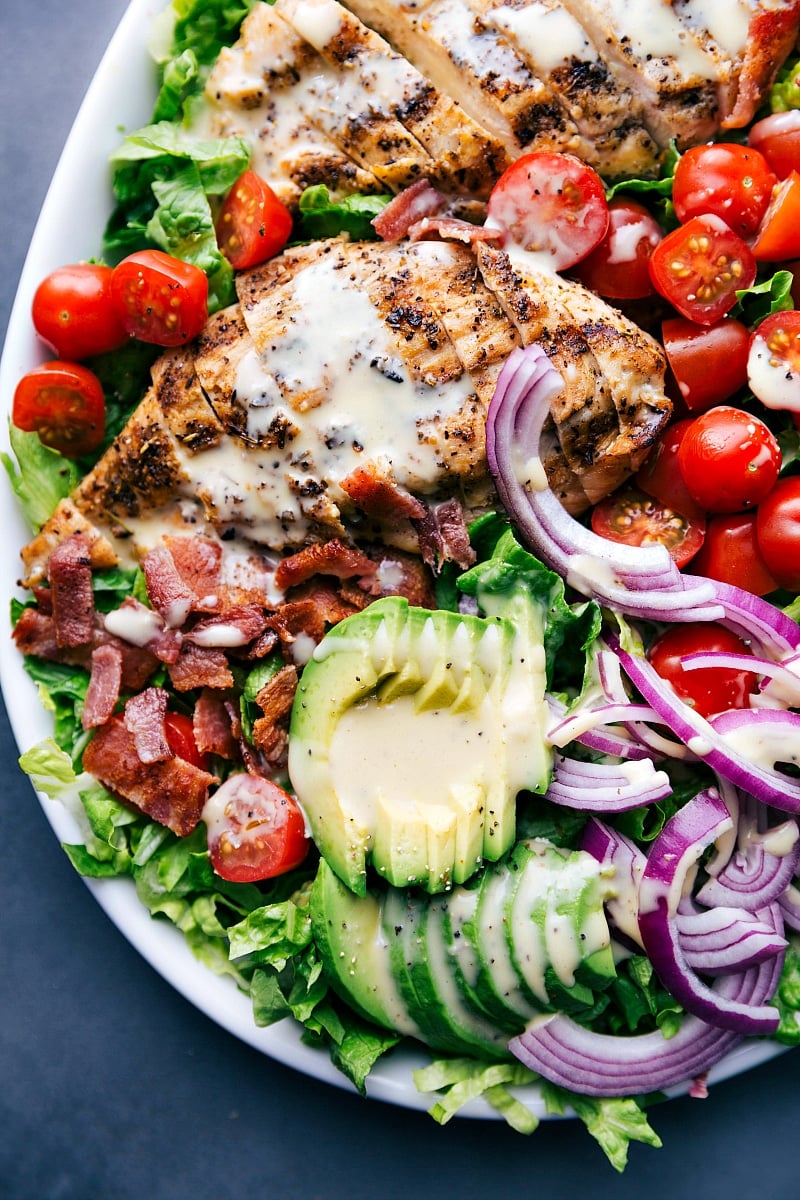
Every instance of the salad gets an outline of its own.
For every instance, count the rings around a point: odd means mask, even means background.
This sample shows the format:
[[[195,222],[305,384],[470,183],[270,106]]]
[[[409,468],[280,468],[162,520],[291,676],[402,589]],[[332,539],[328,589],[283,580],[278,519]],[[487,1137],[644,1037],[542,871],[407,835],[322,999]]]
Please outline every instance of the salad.
[[[669,303],[661,329],[681,418],[670,423],[632,484],[596,505],[585,520],[569,517],[542,481],[539,439],[550,401],[563,385],[536,343],[508,357],[487,416],[487,459],[501,505],[468,524],[469,553],[435,555],[430,590],[346,607],[304,658],[285,652],[299,635],[270,626],[271,645],[256,658],[225,654],[226,734],[213,737],[207,684],[176,687],[167,649],[135,683],[128,675],[98,709],[97,674],[81,649],[63,654],[66,624],[96,622],[134,646],[133,622],[149,621],[149,633],[194,632],[202,619],[196,575],[182,620],[160,590],[155,562],[96,564],[63,553],[11,621],[28,669],[53,715],[53,738],[22,756],[36,786],[78,813],[84,842],[65,848],[79,871],[94,878],[131,876],[144,906],[175,923],[204,962],[228,974],[252,999],[255,1021],[264,1025],[289,1017],[363,1091],[371,1067],[402,1042],[422,1042],[433,1052],[415,1077],[421,1091],[438,1093],[435,1118],[481,1094],[518,1129],[530,1132],[536,1121],[517,1089],[536,1082],[550,1109],[575,1110],[620,1168],[631,1138],[658,1144],[644,1109],[661,1091],[688,1080],[698,1095],[707,1070],[744,1037],[798,1038],[796,87],[791,63],[770,103],[782,116],[757,122],[746,141],[670,156],[659,179],[618,183],[586,200],[598,230],[576,261],[554,261],[602,295],[642,312]],[[166,143],[144,153],[134,134],[115,157],[116,204],[102,260],[45,279],[34,304],[33,322],[57,355],[19,383],[6,468],[35,530],[93,468],[146,391],[149,371],[161,349],[191,340],[233,298],[234,271],[316,236],[364,237],[397,212],[385,196],[333,201],[326,189],[308,195],[294,224],[233,141],[227,154],[187,166],[182,153],[163,180],[141,170],[142,160],[170,158]],[[403,722],[404,735],[428,747],[428,763],[450,736],[492,739],[492,778],[442,752],[455,814],[408,817],[390,794],[382,804],[380,830],[340,763],[351,763],[366,739],[386,747],[380,715]],[[175,5],[170,54],[162,64],[161,121],[180,121],[221,46],[234,40],[244,11],[195,24],[192,5]],[[299,553],[280,564],[287,590],[316,575],[362,580],[370,565]],[[521,188],[519,163],[501,181],[490,202],[488,226],[523,245],[528,234],[512,217]],[[74,596],[78,576],[84,613],[72,611],[60,631],[62,646],[45,654],[33,626]],[[194,819],[157,808],[153,795],[195,796]],[[422,791],[421,778],[395,757],[390,777]],[[707,274],[710,243],[737,269]],[[162,288],[181,298],[177,309],[158,309]]]

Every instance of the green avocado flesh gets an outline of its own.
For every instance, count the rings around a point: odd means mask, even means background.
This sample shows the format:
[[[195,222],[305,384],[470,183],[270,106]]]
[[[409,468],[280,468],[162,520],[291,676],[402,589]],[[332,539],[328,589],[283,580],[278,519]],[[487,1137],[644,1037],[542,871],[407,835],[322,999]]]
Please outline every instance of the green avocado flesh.
[[[603,903],[610,892],[597,862],[584,852],[560,850],[543,841],[520,842],[509,861],[485,867],[477,886],[456,886],[445,896],[389,887],[357,897],[322,859],[311,893],[310,911],[315,937],[330,984],[353,1008],[378,1025],[415,1037],[434,1050],[497,1059],[509,1058],[508,1041],[538,1015],[557,1009],[576,1012],[595,1004],[595,989],[606,986],[615,973]]]
[[[395,887],[414,885],[435,894],[467,880],[484,861],[497,861],[515,841],[515,797],[522,790],[544,791],[551,775],[552,753],[542,734],[546,723],[544,651],[541,645],[530,645],[505,618],[468,616],[413,607],[400,597],[381,599],[332,628],[303,669],[290,724],[289,775],[318,849],[342,881],[359,896],[366,893],[368,862]]]

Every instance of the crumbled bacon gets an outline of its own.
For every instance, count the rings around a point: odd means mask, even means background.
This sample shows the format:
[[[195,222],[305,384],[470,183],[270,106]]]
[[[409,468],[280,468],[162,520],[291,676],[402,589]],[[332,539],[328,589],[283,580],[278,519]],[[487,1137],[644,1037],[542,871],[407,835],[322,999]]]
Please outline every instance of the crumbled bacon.
[[[503,242],[505,236],[502,230],[488,227],[450,216],[426,216],[407,229],[409,240],[413,242],[424,240],[457,240],[468,244],[483,241]]]
[[[424,562],[436,571],[443,562],[451,561],[463,569],[469,568],[475,561],[476,555],[471,546],[462,508],[458,501],[454,498],[443,502],[428,510],[424,518],[415,524],[418,534],[421,554]]]
[[[165,537],[165,544],[171,555],[177,571],[183,581],[196,597],[195,608],[204,611],[215,611],[220,605],[220,595],[222,548],[219,543],[200,535],[193,536]]]
[[[128,699],[124,712],[124,725],[133,738],[136,752],[142,762],[147,764],[163,761],[171,757],[173,753],[167,741],[165,722],[168,702],[168,694],[164,689],[157,687],[150,687]]]
[[[224,651],[220,649],[200,647],[185,640],[176,662],[168,666],[170,679],[175,689],[182,692],[204,687],[216,689],[227,689],[233,686],[234,678]]]
[[[201,753],[213,754],[231,761],[239,757],[239,744],[233,734],[230,715],[225,703],[226,695],[211,689],[203,688],[196,702],[193,715],[193,731],[196,744]]]
[[[216,647],[233,648],[245,646],[263,633],[268,625],[266,613],[261,605],[246,605],[228,609],[221,613],[202,618],[189,630],[184,633],[185,640],[206,648]]]
[[[727,98],[723,98],[722,129],[741,128],[752,120],[766,90],[774,80],[778,67],[792,51],[797,41],[800,22],[800,0],[785,0],[782,4],[769,8],[761,8],[754,12],[749,25],[742,66],[738,76],[738,87],[729,112]]]
[[[50,556],[48,570],[51,593],[52,610],[55,622],[55,635],[58,646],[72,648],[82,646],[91,642],[94,630],[94,604],[90,547],[89,541],[85,534],[75,532],[58,545]]]
[[[171,663],[177,660],[182,642],[181,631],[167,627],[162,616],[154,610],[149,608],[134,597],[128,595],[118,607],[105,615],[104,621],[106,630],[116,637],[133,645],[148,649],[160,662]]]
[[[361,551],[334,538],[323,543],[314,543],[283,559],[275,571],[275,583],[279,588],[287,590],[304,582],[317,574],[334,576],[340,579],[373,575],[376,566],[369,557]]]
[[[392,481],[379,475],[374,466],[365,466],[356,468],[339,484],[357,508],[366,515],[378,519],[422,518],[425,513],[425,507],[422,502],[405,489]]]
[[[448,206],[448,199],[426,179],[420,179],[396,195],[374,219],[370,222],[382,241],[393,242],[401,240],[408,232],[409,228],[424,217],[443,212]]]
[[[197,597],[193,590],[184,582],[170,551],[166,546],[159,546],[149,551],[142,559],[142,565],[148,597],[154,609],[162,616],[169,627],[180,628],[196,603]]]
[[[14,629],[13,636],[18,649],[25,655],[33,655],[51,661],[63,662],[90,670],[92,649],[100,645],[113,644],[119,649],[122,659],[122,690],[135,691],[142,688],[158,666],[158,661],[148,650],[130,645],[107,632],[98,623],[94,628],[92,643],[72,648],[60,647],[56,640],[54,617],[28,606],[23,611]]]
[[[134,738],[121,718],[115,717],[97,730],[84,751],[83,766],[110,790],[159,823],[165,825],[179,836],[186,836],[192,832],[200,819],[210,784],[217,782],[216,777],[177,756],[161,761],[144,764],[137,753]]]
[[[256,702],[263,712],[263,716],[255,720],[253,728],[253,742],[271,765],[277,766],[284,760],[288,744],[288,722],[298,682],[298,671],[293,665],[284,665],[268,682],[257,695]]]
[[[110,719],[119,698],[122,678],[122,654],[118,646],[107,642],[94,648],[91,655],[91,672],[82,715],[82,728],[88,730],[100,726]]]
[[[410,604],[419,607],[436,608],[435,588],[430,570],[417,556],[404,552],[376,546],[370,548],[370,555],[376,563],[376,572],[369,580],[365,579],[354,583],[346,580],[339,589],[342,599],[360,608],[372,600],[384,596],[401,596],[406,598]]]

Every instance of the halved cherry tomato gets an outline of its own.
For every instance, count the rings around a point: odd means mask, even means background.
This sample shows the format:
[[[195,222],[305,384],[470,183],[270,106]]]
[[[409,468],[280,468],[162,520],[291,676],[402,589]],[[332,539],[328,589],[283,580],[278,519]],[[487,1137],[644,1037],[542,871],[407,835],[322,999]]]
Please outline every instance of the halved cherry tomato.
[[[214,869],[222,878],[235,882],[249,882],[273,877],[292,869],[304,861],[311,843],[306,836],[304,819],[295,799],[273,782],[259,776],[238,773],[230,776],[208,800],[203,812],[210,858]]]
[[[690,412],[701,412],[728,399],[747,384],[747,362],[750,343],[750,332],[741,322],[728,317],[710,326],[699,325],[682,317],[667,318],[662,324],[662,340],[670,367],[686,406]]]
[[[744,239],[748,238],[756,232],[768,207],[777,179],[763,155],[758,150],[737,144],[717,143],[689,148],[681,156],[676,167],[673,186],[673,201],[676,213],[681,222],[706,214],[715,214]]]
[[[587,287],[604,297],[614,299],[640,299],[652,294],[648,263],[653,250],[663,237],[663,231],[649,211],[636,201],[621,199],[609,203],[609,226],[604,238],[576,267],[575,276]]]
[[[768,162],[771,168],[780,179],[786,178],[793,170],[800,171],[800,110],[794,109],[786,112],[773,113],[753,125],[748,134],[748,144],[761,152]]]
[[[771,492],[762,502],[757,510],[756,531],[758,546],[767,567],[781,586],[796,591],[800,590],[800,476],[789,476],[779,480]]]
[[[741,409],[725,405],[712,408],[694,419],[686,431],[678,451],[678,461],[682,475],[690,494],[706,512],[735,512],[757,505],[774,487],[783,462],[778,441],[764,422]]]
[[[708,520],[705,540],[702,548],[692,561],[691,568],[692,573],[737,586],[759,596],[767,595],[777,589],[778,583],[769,571],[758,547],[756,532],[756,512],[716,515]]]
[[[678,567],[683,567],[693,558],[702,545],[705,533],[705,522],[693,516],[686,516],[632,486],[626,486],[596,505],[591,514],[591,527],[595,533],[612,541],[637,546],[643,546],[658,543],[665,545]]]
[[[105,399],[101,381],[87,368],[78,364],[53,360],[45,362],[22,377],[16,387],[12,407],[12,423],[23,431],[38,433],[42,443],[68,457],[74,458],[94,451],[102,443],[105,427]]]
[[[681,662],[685,656],[701,652],[752,653],[747,644],[734,633],[716,624],[699,622],[673,625],[652,644],[648,652],[648,658],[659,675],[668,681],[681,698],[703,716],[707,717],[729,709],[749,707],[749,697],[756,687],[757,675],[743,668],[725,667],[714,667],[686,670]]]
[[[235,270],[240,270],[260,264],[283,249],[291,233],[292,219],[290,212],[264,180],[251,170],[247,170],[235,182],[224,202],[217,218],[216,230],[219,247]]]
[[[52,349],[58,357],[74,361],[114,351],[129,339],[117,316],[111,297],[112,268],[101,264],[81,263],[61,267],[50,273],[37,287],[32,304],[32,318],[37,333]]]
[[[777,187],[752,246],[752,253],[758,262],[778,262],[800,257],[800,172],[793,170]]]
[[[184,714],[172,711],[168,711],[165,716],[165,731],[167,743],[175,756],[205,771],[209,771],[209,756],[198,749],[195,739],[192,720]]]
[[[645,462],[636,474],[634,482],[642,491],[658,500],[662,505],[696,521],[701,527],[706,515],[690,494],[683,479],[678,462],[678,451],[684,436],[693,423],[690,417],[669,424],[659,438]]]
[[[128,256],[114,268],[111,286],[114,305],[125,332],[143,341],[166,347],[182,345],[199,334],[207,320],[208,283],[205,273],[194,265],[175,258],[159,250],[143,250]]]
[[[792,310],[771,314],[757,327],[751,338],[747,368],[749,386],[757,398],[768,408],[791,411],[796,414],[800,413],[800,312]]]
[[[487,224],[505,231],[509,240],[528,251],[540,252],[553,270],[561,270],[573,266],[597,246],[605,234],[610,221],[603,182],[592,168],[572,155],[552,151],[538,151],[519,157],[501,176],[489,197]]]
[[[736,302],[736,290],[752,286],[756,276],[756,262],[747,244],[720,218],[713,214],[693,218],[667,235],[655,249],[650,259],[650,273],[655,289],[688,319],[703,325],[713,325],[728,313]]]

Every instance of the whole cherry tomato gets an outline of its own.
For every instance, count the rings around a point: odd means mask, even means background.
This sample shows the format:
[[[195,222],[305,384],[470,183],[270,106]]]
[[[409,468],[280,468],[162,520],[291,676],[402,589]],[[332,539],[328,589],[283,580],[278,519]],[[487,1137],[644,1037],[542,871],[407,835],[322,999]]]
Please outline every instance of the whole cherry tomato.
[[[663,236],[663,232],[655,219],[643,205],[628,199],[614,199],[609,205],[609,227],[603,239],[576,267],[574,274],[584,285],[604,297],[612,299],[641,299],[653,293],[648,267],[649,258]]]
[[[60,358],[75,361],[113,351],[129,340],[113,305],[111,293],[112,268],[101,264],[79,263],[58,268],[49,274],[37,287],[32,304],[32,316],[35,330]]]
[[[758,150],[737,144],[715,143],[688,148],[681,156],[675,170],[673,189],[673,201],[676,213],[681,222],[710,213],[715,214],[744,239],[751,237],[758,228],[768,207],[777,178],[764,157]]]
[[[711,408],[694,419],[684,435],[677,456],[680,470],[690,494],[706,512],[735,512],[757,505],[774,487],[783,462],[778,441],[764,422],[741,409],[724,405]]]
[[[652,644],[648,652],[648,658],[657,672],[670,683],[681,698],[703,716],[707,717],[729,709],[749,707],[749,698],[757,683],[757,675],[743,667],[704,667],[697,669],[685,669],[683,659],[688,655],[710,652],[751,655],[750,649],[736,634],[719,625],[699,622],[673,625]]]

